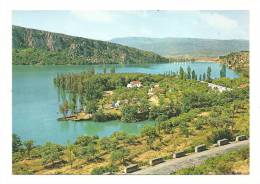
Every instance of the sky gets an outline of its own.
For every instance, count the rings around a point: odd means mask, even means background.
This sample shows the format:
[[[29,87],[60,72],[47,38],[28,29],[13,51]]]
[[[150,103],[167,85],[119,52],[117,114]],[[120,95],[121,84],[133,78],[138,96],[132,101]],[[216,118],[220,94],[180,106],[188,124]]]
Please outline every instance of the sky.
[[[26,27],[67,34],[69,35],[101,40],[109,40],[120,37],[153,37],[157,38],[172,37],[198,38],[219,39],[249,39],[249,11],[235,11],[13,11],[12,22],[15,25]]]

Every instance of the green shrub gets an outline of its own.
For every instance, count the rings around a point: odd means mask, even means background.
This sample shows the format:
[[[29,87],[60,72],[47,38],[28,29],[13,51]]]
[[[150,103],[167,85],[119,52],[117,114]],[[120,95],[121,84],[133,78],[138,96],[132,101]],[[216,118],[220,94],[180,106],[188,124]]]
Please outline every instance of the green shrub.
[[[107,114],[102,111],[103,110],[98,110],[95,114],[94,112],[93,119],[94,121],[99,122],[103,122],[113,120],[117,120],[115,119],[121,118],[116,114]]]
[[[216,130],[212,132],[212,133],[208,138],[208,140],[209,142],[214,144],[215,143],[219,140],[222,139],[227,138],[225,139],[232,140],[233,137],[231,131],[227,129],[219,129],[221,130]]]
[[[106,166],[95,168],[91,171],[91,174],[94,175],[101,175],[105,173],[114,173],[119,171],[117,170],[119,170],[117,166],[112,165],[110,166]]]
[[[232,168],[234,164],[234,163],[238,162],[242,160],[245,160],[249,158],[249,148],[242,148],[242,149],[235,151],[229,152],[223,155],[222,155],[207,159],[204,163],[200,165],[178,170],[171,174],[180,175],[196,175],[201,174],[199,175],[212,174],[234,174]]]

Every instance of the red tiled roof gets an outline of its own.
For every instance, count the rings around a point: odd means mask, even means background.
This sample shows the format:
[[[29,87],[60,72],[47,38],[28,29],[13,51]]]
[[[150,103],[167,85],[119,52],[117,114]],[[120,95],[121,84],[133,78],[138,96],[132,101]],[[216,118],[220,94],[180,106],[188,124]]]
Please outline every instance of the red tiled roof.
[[[132,81],[131,84],[138,84],[142,83],[138,80],[134,81]]]

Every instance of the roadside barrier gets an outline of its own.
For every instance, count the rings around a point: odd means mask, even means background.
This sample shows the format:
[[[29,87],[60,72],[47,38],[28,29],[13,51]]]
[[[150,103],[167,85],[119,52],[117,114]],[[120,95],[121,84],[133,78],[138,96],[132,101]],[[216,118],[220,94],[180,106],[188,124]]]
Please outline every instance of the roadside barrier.
[[[131,173],[136,171],[140,169],[139,168],[137,164],[133,164],[124,168],[124,173]],[[149,160],[149,165],[152,166],[159,164],[165,161],[164,160],[162,157],[160,157],[153,159]],[[202,144],[195,147],[195,153],[201,152],[207,150],[207,148],[205,144]],[[173,153],[172,158],[178,158],[186,156],[186,152],[184,151],[181,151]],[[222,140],[218,140],[216,145],[219,146],[221,146],[229,144],[229,140],[227,139],[220,139]],[[247,137],[244,135],[239,135],[241,136],[236,136],[236,139],[235,137],[236,142],[247,140]]]
[[[185,151],[179,151],[181,152],[176,152],[173,154],[173,158],[178,158],[183,157],[187,154],[186,153]]]
[[[124,173],[130,173],[138,170],[139,168],[137,164],[134,164],[130,165],[124,168]]]
[[[198,153],[196,152],[201,152],[206,150],[206,145],[204,144],[200,145],[199,145],[195,147],[195,152]]]
[[[153,159],[152,158],[149,162],[150,166],[153,166],[158,164],[164,162],[164,159],[161,157]]]

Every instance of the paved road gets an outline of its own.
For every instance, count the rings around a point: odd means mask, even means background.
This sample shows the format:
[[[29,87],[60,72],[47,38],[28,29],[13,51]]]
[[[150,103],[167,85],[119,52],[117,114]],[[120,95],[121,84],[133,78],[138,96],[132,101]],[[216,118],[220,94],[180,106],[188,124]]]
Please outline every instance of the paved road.
[[[230,151],[239,149],[240,148],[249,146],[249,141],[247,140],[235,143],[231,143],[227,145],[219,147],[213,148],[209,150],[198,153],[194,153],[185,157],[180,158],[176,159],[168,160],[158,165],[145,168],[136,172],[130,174],[138,175],[136,174],[143,175],[167,175],[177,170],[191,167],[195,165],[199,165],[203,163],[206,159],[220,155],[221,155]]]

